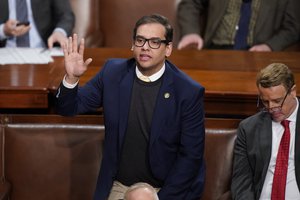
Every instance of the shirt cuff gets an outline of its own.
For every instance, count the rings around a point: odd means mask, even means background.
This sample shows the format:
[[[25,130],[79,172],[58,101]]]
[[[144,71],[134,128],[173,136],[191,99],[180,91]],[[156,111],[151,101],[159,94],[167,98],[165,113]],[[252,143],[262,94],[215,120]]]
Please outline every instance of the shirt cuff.
[[[62,33],[66,38],[67,36],[67,34],[65,30],[61,28],[55,28],[53,32],[58,32]]]
[[[0,24],[0,38],[1,40],[6,39],[7,39],[7,37],[4,32],[4,24]]]
[[[71,84],[66,81],[66,75],[65,75],[62,82],[65,87],[69,89],[72,89],[76,87],[79,82],[79,79],[76,83],[72,84]]]

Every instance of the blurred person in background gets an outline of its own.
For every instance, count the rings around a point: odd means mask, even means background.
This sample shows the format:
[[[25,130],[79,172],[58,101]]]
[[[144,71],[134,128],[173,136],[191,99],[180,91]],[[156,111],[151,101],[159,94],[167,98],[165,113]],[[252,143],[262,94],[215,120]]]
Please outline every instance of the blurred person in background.
[[[0,0],[0,6],[1,10],[0,15],[0,46],[5,47],[33,47],[52,48],[55,43],[62,45],[66,42],[67,38],[72,32],[75,22],[75,17],[71,8],[69,0]]]
[[[178,45],[178,49],[191,48],[204,49],[202,48],[213,49],[230,49],[256,51],[280,51],[295,43],[299,42],[300,32],[300,11],[299,13],[300,4],[300,0],[220,0],[181,0],[178,6],[177,18],[181,34],[181,38]]]

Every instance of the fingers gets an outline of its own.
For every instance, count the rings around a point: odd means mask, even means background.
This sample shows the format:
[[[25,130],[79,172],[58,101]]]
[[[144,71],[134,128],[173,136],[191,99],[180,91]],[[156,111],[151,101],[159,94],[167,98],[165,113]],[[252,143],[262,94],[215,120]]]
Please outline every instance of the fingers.
[[[4,26],[3,30],[5,35],[8,36],[16,36],[13,34],[15,34],[14,32],[16,28],[17,21],[15,20],[13,20],[9,19],[4,25]]]
[[[179,43],[177,48],[179,49],[177,50],[181,50],[183,47],[183,46],[182,42]]]
[[[73,53],[78,53],[82,56],[83,56],[85,47],[84,48],[85,43],[83,37],[80,41],[79,46],[79,50],[78,47],[78,38],[77,34],[74,34],[73,37],[69,37],[65,43],[61,42],[64,44],[62,45],[64,54],[67,55]]]
[[[251,47],[248,51],[253,52],[255,51],[255,47]]]
[[[183,38],[179,43],[177,48],[180,50],[184,49],[187,45],[188,47],[188,41],[187,40]]]
[[[250,48],[249,51],[253,52],[257,51],[255,52],[264,52],[262,51],[269,52],[273,50],[267,45],[265,44],[258,44],[260,45],[255,45]]]
[[[64,44],[62,46],[63,51],[65,59],[68,55],[68,40],[66,40]]]
[[[78,52],[78,38],[77,34],[73,34],[73,52]]]
[[[54,43],[58,42],[59,43],[62,48],[63,46],[66,42],[66,40],[68,40],[67,36],[66,38],[65,35],[58,31],[54,31],[48,39],[48,48],[52,49],[51,48],[53,47]]]
[[[5,35],[10,36],[14,36],[16,37],[26,34],[30,29],[31,28],[30,25],[21,25],[17,26],[17,22],[19,21],[10,19],[4,24],[4,26],[3,30]]]
[[[70,37],[66,39],[64,43],[63,43],[61,47],[62,47],[65,59],[66,59],[71,52],[72,48],[72,37]]]
[[[21,36],[25,34],[30,30],[30,26],[20,25],[22,26],[16,26],[11,30],[11,34],[16,37]]]
[[[181,42],[178,46],[179,51],[180,50],[185,49],[188,45],[189,44],[185,42]]]
[[[50,50],[53,46],[54,41],[53,40],[53,36],[51,36],[48,38],[47,45],[48,43],[48,47]]]
[[[199,41],[197,44],[197,49],[200,50],[203,48],[203,41]]]
[[[179,43],[177,48],[180,50],[186,48],[189,44],[193,42],[192,39],[193,38],[189,35],[186,35],[182,37]]]
[[[68,46],[67,44],[68,53],[72,53],[72,37],[69,37],[68,40]]]
[[[58,43],[59,43],[61,47],[67,42],[68,42],[68,38],[64,37],[65,38],[58,39]],[[54,45],[54,42],[53,43]]]
[[[88,58],[84,63],[84,64],[86,67],[92,62],[92,58]]]
[[[83,56],[84,52],[84,48],[86,48],[84,46],[85,42],[83,37],[80,42],[79,53],[79,54]]]
[[[195,44],[196,43],[192,40],[189,40],[185,38],[182,40],[181,40],[178,46],[178,49],[181,50],[186,48],[190,46],[191,45]]]

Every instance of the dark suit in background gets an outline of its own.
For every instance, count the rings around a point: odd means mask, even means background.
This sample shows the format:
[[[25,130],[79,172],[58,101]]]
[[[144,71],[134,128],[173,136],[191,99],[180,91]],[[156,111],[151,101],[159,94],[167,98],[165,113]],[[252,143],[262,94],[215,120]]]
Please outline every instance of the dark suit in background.
[[[66,31],[67,35],[71,35],[75,22],[75,18],[71,8],[69,0],[31,0],[32,9],[33,17],[35,21],[37,29],[45,44],[47,44],[47,39],[52,33],[55,28],[61,28]],[[0,15],[0,24],[5,23],[9,19],[9,15],[8,0],[0,0],[0,6],[1,10]]]
[[[274,51],[282,50],[292,44],[299,40],[300,28],[299,16],[300,0],[260,0],[260,6],[253,37],[253,45],[265,43]],[[204,48],[210,47],[212,44],[212,39],[220,22],[225,14],[229,0],[182,0],[178,7],[178,14],[177,18],[179,25],[181,36],[192,33],[196,33],[200,35],[204,38]],[[204,17],[207,13],[204,31],[203,28],[204,26],[200,27],[200,16]]]

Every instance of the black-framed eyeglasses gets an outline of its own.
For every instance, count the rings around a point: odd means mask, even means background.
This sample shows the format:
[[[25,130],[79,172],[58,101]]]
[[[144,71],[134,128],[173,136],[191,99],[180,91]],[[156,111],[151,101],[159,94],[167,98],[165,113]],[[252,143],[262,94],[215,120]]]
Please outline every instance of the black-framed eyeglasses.
[[[270,112],[268,111],[275,112],[280,112],[282,109],[284,103],[286,99],[288,94],[289,94],[291,89],[288,89],[280,105],[281,106],[277,106],[269,108],[262,102],[261,101],[261,100],[259,96],[258,97],[257,104],[257,108],[264,112]],[[260,103],[261,102],[261,105]]]
[[[159,38],[153,38],[147,39],[143,37],[138,36],[136,37],[135,37],[134,41],[134,45],[137,47],[143,47],[147,41],[149,46],[149,47],[153,49],[157,49],[160,48],[160,47],[162,43],[167,44],[168,44],[168,41],[166,40],[162,40]]]

